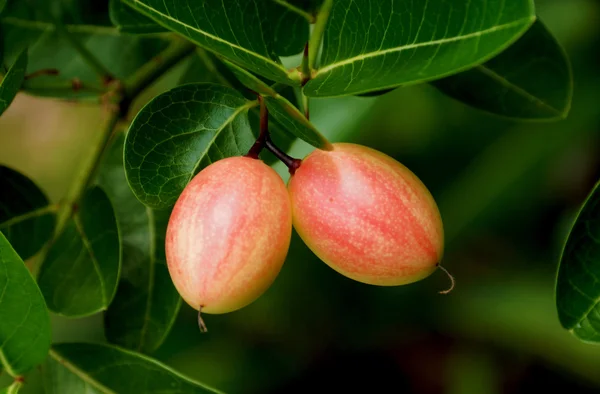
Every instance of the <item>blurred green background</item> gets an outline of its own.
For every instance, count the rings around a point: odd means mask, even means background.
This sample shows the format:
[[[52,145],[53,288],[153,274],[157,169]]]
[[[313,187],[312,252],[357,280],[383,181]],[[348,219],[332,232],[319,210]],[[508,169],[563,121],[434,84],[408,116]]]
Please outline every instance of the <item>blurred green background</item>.
[[[198,332],[195,311],[184,305],[169,338],[154,356],[186,374],[229,393],[382,392],[467,394],[522,393],[566,390],[570,393],[595,393],[600,391],[600,347],[581,343],[560,327],[554,304],[554,283],[560,249],[577,209],[600,175],[600,4],[597,0],[539,0],[538,13],[565,48],[573,63],[575,90],[570,118],[559,123],[519,123],[480,113],[447,98],[428,85],[401,88],[377,98],[349,98],[312,101],[312,120],[331,140],[363,143],[393,156],[414,171],[431,190],[438,203],[444,220],[447,244],[443,265],[456,277],[456,288],[448,295],[437,294],[448,287],[448,279],[441,271],[418,283],[394,288],[371,287],[346,279],[320,262],[294,234],[287,262],[272,287],[252,305],[227,315],[207,315],[208,334]],[[0,161],[30,176],[57,202],[64,194],[82,158],[88,153],[90,136],[98,131],[102,111],[92,105],[61,102],[21,95],[0,120]],[[72,321],[53,316],[54,341],[104,340],[101,315]],[[39,371],[33,371],[22,393],[43,393]],[[292,156],[303,157],[313,148],[299,141],[292,148]],[[170,77],[156,85],[147,97],[169,87]],[[287,179],[282,164],[275,167]]]

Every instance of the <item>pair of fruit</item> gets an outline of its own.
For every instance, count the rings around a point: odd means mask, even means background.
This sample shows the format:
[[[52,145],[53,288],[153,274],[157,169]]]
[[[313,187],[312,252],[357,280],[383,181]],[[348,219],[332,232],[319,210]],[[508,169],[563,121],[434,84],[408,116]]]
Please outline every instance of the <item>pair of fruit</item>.
[[[408,169],[387,155],[360,145],[342,143],[334,145],[331,151],[316,150],[304,159],[289,181],[288,188],[276,172],[260,160],[247,157],[234,157],[217,161],[197,174],[182,193],[171,214],[166,236],[166,255],[170,275],[179,293],[188,304],[204,313],[226,313],[246,306],[266,291],[278,274],[287,254],[293,225],[302,239],[315,254],[335,270],[352,279],[369,284],[388,286],[406,284],[425,278],[435,270],[443,252],[443,227],[436,203],[423,183]]]

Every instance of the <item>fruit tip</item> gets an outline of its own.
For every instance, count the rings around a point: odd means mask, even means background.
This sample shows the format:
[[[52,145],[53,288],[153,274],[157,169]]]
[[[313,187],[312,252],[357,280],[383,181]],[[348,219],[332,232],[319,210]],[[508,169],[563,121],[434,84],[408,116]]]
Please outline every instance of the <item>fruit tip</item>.
[[[449,271],[438,263],[439,264],[436,264],[448,277],[450,281],[450,286],[448,289],[437,292],[444,295],[448,294],[453,291],[453,290],[455,286],[455,279],[449,272]]]
[[[205,333],[208,331],[207,328],[206,324],[205,324],[203,319],[201,315],[202,310],[202,306],[199,307],[198,316],[198,325],[201,333]]]

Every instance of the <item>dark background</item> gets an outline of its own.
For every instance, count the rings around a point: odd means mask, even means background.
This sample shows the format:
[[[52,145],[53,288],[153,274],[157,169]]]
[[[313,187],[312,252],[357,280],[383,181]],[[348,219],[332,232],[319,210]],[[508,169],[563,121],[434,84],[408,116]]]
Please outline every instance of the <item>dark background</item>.
[[[375,99],[356,97],[313,101],[312,120],[331,140],[363,143],[393,156],[414,171],[430,189],[439,205],[446,230],[446,250],[443,264],[457,279],[456,289],[448,295],[437,294],[448,287],[448,280],[441,271],[416,284],[390,288],[369,286],[346,279],[318,260],[294,234],[287,262],[274,284],[259,300],[244,309],[225,315],[206,315],[209,334],[199,334],[194,311],[185,305],[170,336],[154,356],[189,376],[231,393],[380,392],[478,394],[546,392],[593,393],[600,391],[600,347],[581,343],[559,325],[554,303],[554,284],[560,250],[577,209],[600,175],[600,2],[593,0],[538,0],[538,13],[567,51],[573,64],[575,91],[571,116],[565,121],[554,123],[518,123],[482,113],[448,99],[427,85],[402,88]],[[85,151],[85,144],[99,123],[100,110],[93,106],[53,101],[20,95],[0,121],[0,161],[30,175],[56,202],[63,195]],[[54,341],[103,340],[101,315],[73,321],[53,316]],[[34,372],[22,393],[42,392],[39,372]],[[313,148],[299,141],[293,147],[292,154],[301,158]],[[169,79],[155,86],[149,97],[167,87]],[[285,176],[283,165],[275,166]]]

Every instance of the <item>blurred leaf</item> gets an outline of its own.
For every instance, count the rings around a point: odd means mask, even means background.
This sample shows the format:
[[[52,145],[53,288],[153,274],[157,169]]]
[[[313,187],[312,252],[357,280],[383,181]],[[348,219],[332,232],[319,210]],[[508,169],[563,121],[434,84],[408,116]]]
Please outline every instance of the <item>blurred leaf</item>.
[[[196,173],[213,162],[228,157],[246,154],[254,142],[255,138],[248,121],[248,109],[256,105],[256,101],[249,101],[243,98],[239,92],[228,87],[211,84],[189,84],[181,86],[157,96],[140,111],[133,121],[128,132],[125,145],[125,166],[128,182],[137,198],[147,206],[158,209],[163,209],[172,206],[188,183]]]
[[[22,383],[18,381],[14,381],[11,385],[3,389],[0,389],[0,394],[17,394],[22,386]],[[1,0],[0,2],[1,4]]]
[[[0,188],[2,192],[0,196],[0,228],[21,258],[25,260],[37,253],[52,236],[54,231],[56,206],[51,206],[44,192],[39,189],[35,183],[25,176],[7,167],[0,166]]]
[[[50,358],[44,368],[44,384],[47,394],[82,393],[170,393],[174,394],[195,393],[218,393],[218,391],[188,378],[180,374],[163,364],[144,355],[109,345],[86,343],[66,343],[54,345],[50,353]]]
[[[89,315],[106,309],[115,295],[121,262],[121,249],[117,224],[112,206],[106,195],[100,188],[96,187],[87,191],[75,214],[67,223],[63,232],[53,243],[40,269],[38,283],[50,310],[58,314],[70,317],[79,317]]]
[[[225,3],[221,0],[207,0],[200,2],[189,0],[167,3],[161,0],[122,0],[127,4],[153,19],[161,25],[180,34],[201,46],[274,81],[280,82],[291,83],[287,76],[287,71],[282,65],[273,50],[273,44],[269,29],[265,6],[265,2],[249,2],[245,0],[229,0]]]
[[[272,35],[274,42],[274,52],[281,56],[291,56],[300,53],[303,49],[309,38],[309,20],[296,12],[285,6],[280,4],[285,3],[290,4],[291,7],[300,9],[303,12],[302,6],[307,2],[304,0],[271,0],[268,4],[269,24],[272,24]]]
[[[8,0],[0,0],[0,15],[1,15],[6,5],[7,1]]]
[[[492,221],[525,215],[529,211],[523,207],[525,203],[532,201],[531,193],[540,193],[545,179],[545,174],[540,173],[540,166],[548,166],[561,152],[577,143],[581,143],[595,131],[594,126],[597,121],[597,115],[589,108],[596,108],[596,92],[595,85],[590,85],[590,89],[583,89],[578,93],[579,103],[578,112],[571,116],[564,122],[548,124],[523,124],[507,130],[491,144],[480,151],[477,157],[473,158],[463,172],[454,176],[450,184],[437,199],[444,223],[445,240],[448,246],[459,243],[457,239],[472,234],[485,222],[488,227]],[[468,203],[465,203],[465,196],[469,196]],[[512,216],[506,216],[510,212]]]
[[[123,153],[124,135],[119,135],[113,143],[105,158],[100,171],[99,183],[107,193],[113,204],[119,226],[123,253],[120,279],[115,297],[105,314],[106,337],[111,342],[146,353],[151,353],[160,346],[171,329],[180,307],[181,300],[170,278],[164,253],[165,237],[170,211],[154,211],[140,203],[130,189],[125,176],[123,164]]]
[[[0,362],[11,376],[17,376],[42,363],[47,356],[51,341],[50,320],[43,297],[31,274],[3,234],[0,232],[0,317]]]
[[[218,58],[213,54],[198,47],[196,55],[192,57],[186,72],[180,78],[179,84],[196,83],[208,83],[208,82],[230,87],[241,92],[246,98],[254,98],[252,93],[247,91],[244,85],[240,83],[229,67],[228,67]]]
[[[28,57],[27,53],[27,49],[24,49],[13,64],[9,69],[0,82],[0,117],[12,102],[20,88],[25,78],[25,73],[27,66]]]
[[[286,99],[279,94],[275,97],[265,97],[265,101],[271,117],[279,123],[283,128],[310,144],[318,148],[325,149],[331,149],[331,145],[328,141],[301,112]]]
[[[407,2],[403,0],[338,0],[334,4],[325,33],[321,67],[303,89],[308,96],[338,96],[364,93],[437,79],[470,68],[485,61],[504,50],[531,26],[535,19],[533,0],[477,0],[461,2],[452,2],[437,0]]]
[[[365,93],[357,94],[357,96],[364,97],[377,97],[391,92],[395,90],[395,88],[389,88],[391,89],[386,89],[370,92]]]
[[[50,11],[42,12],[43,8],[48,8],[48,4],[39,0],[22,0],[9,3],[0,24],[6,60],[12,60],[25,48],[30,47],[27,73],[32,74],[42,70],[58,70],[58,75],[40,75],[25,81],[24,89],[30,93],[43,96],[66,98],[96,97],[104,93],[106,89],[96,72],[89,65],[63,34],[56,30],[55,21],[49,14]],[[84,17],[63,10],[65,29],[104,65],[117,79],[126,79],[142,65],[149,61],[168,45],[167,41],[161,38],[126,35],[118,35],[118,30],[110,26],[81,24],[74,22],[85,21]],[[60,8],[61,3],[52,3]]]
[[[166,31],[163,27],[157,24],[151,19],[141,14],[125,4],[120,0],[110,0],[109,4],[110,16],[112,23],[121,31],[127,33],[156,33]]]
[[[433,85],[444,93],[471,106],[499,115],[514,118],[548,120],[565,118],[570,110],[573,85],[569,62],[563,50],[541,21],[537,21],[523,37],[505,51],[486,63],[468,71],[434,82]]]
[[[580,211],[566,242],[560,261],[556,285],[556,302],[560,321],[562,325],[580,339],[587,342],[600,343],[600,337],[600,273],[600,183],[598,183],[587,199]]]

